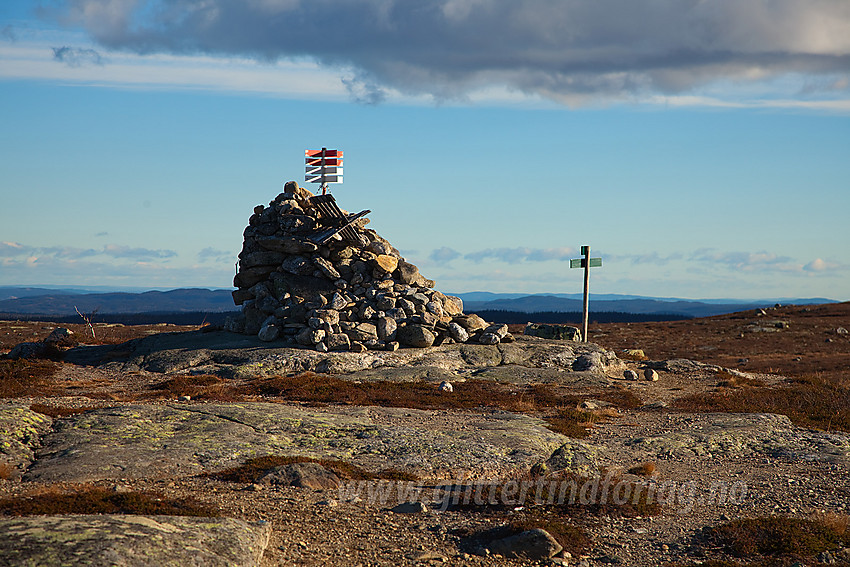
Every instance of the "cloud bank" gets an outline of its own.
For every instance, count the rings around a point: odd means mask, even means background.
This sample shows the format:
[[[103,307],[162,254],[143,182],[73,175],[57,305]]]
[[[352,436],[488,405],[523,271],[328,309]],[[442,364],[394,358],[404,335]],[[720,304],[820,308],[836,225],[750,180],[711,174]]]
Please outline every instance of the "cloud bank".
[[[439,264],[445,264],[462,257],[466,260],[477,264],[486,261],[496,261],[514,264],[529,262],[567,261],[578,254],[577,249],[569,247],[543,249],[526,247],[506,248],[492,248],[471,252],[463,255],[459,252],[449,247],[442,247],[431,252],[428,257],[432,261]]]
[[[232,280],[233,269],[231,260],[215,256],[224,252],[208,248],[199,252],[199,263],[188,264],[177,261],[177,251],[165,249],[152,249],[109,244],[97,249],[65,246],[33,246],[16,242],[0,242],[0,285],[131,285],[137,287],[179,287],[198,286],[229,287]]]
[[[686,93],[710,84],[768,84],[790,76],[800,78],[798,96],[847,96],[850,71],[850,3],[832,0],[629,0],[417,0],[202,0],[54,0],[42,12],[70,26],[81,26],[103,47],[140,53],[206,54],[256,58],[269,61],[309,59],[346,72],[345,87],[357,99],[373,104],[385,100],[387,88],[409,95],[429,95],[437,99],[461,99],[472,91],[496,87],[576,105],[602,98],[619,99]]]
[[[99,256],[104,256],[114,259],[121,259],[135,261],[162,260],[177,257],[177,251],[165,249],[152,249],[108,244],[99,249],[88,248],[88,249],[64,246],[35,247],[15,242],[0,242],[0,258],[27,258],[31,261],[43,260],[49,258],[55,259],[78,260]]]
[[[836,273],[848,270],[850,266],[820,258],[804,263],[795,258],[766,251],[749,252],[745,251],[722,251],[711,248],[700,248],[689,253],[675,252],[665,256],[654,253],[637,255],[621,254],[609,254],[604,251],[594,251],[593,256],[600,255],[609,266],[665,266],[672,264],[690,265],[699,270],[710,269],[754,274],[777,273],[810,275]],[[518,247],[512,248],[492,248],[462,253],[449,247],[443,247],[431,251],[426,258],[435,265],[449,265],[458,260],[476,265],[498,263],[512,265],[532,263],[567,262],[571,259],[580,257],[579,250],[571,247],[547,248]]]

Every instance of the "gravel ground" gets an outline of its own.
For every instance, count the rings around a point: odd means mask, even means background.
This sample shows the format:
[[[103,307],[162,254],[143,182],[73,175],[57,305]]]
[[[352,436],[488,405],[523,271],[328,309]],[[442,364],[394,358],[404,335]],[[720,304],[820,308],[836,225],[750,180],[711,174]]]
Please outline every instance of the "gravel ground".
[[[659,382],[628,382],[612,374],[613,383],[636,392],[648,406],[637,410],[624,410],[595,425],[585,442],[599,449],[599,460],[611,471],[621,471],[648,461],[657,467],[652,480],[668,488],[676,486],[675,495],[656,516],[627,518],[572,510],[567,519],[587,530],[592,543],[583,553],[546,560],[541,564],[597,565],[627,565],[696,564],[709,558],[724,559],[722,552],[701,546],[700,529],[738,518],[778,515],[806,518],[850,514],[850,485],[847,458],[825,451],[826,434],[770,421],[746,434],[767,441],[763,448],[756,443],[710,445],[716,430],[712,415],[683,413],[668,408],[673,400],[690,393],[707,391],[717,385],[716,373],[708,366],[680,372],[660,372]],[[95,484],[118,490],[154,490],[168,496],[189,496],[217,505],[226,516],[252,521],[263,520],[272,524],[272,536],[261,565],[530,565],[538,562],[479,555],[467,535],[498,526],[535,508],[527,502],[524,510],[477,508],[460,511],[440,510],[441,491],[430,485],[423,488],[425,510],[411,513],[389,511],[399,501],[397,493],[374,503],[365,491],[357,498],[347,491],[231,483],[207,478],[187,477],[99,481]],[[746,370],[769,385],[781,385],[783,377],[811,371],[820,365],[831,374],[846,372],[847,336],[834,333],[837,326],[849,327],[847,303],[825,309],[790,307],[771,311],[766,317],[750,314],[671,323],[595,326],[598,341],[609,348],[644,348],[656,361],[679,356]],[[58,378],[64,384],[60,397],[20,399],[16,402],[81,407],[104,407],[136,402],[161,375],[140,373],[118,375],[94,368],[65,365]],[[761,317],[791,320],[790,332],[758,332],[745,329]],[[690,449],[650,451],[643,439],[660,439],[662,450],[675,432],[689,438]],[[44,487],[0,479],[0,497],[27,493]],[[50,331],[18,325],[13,332],[35,338]],[[833,554],[838,563],[850,564],[850,551]],[[848,434],[832,437],[835,446],[847,446]],[[144,403],[159,404],[175,400],[153,400]]]

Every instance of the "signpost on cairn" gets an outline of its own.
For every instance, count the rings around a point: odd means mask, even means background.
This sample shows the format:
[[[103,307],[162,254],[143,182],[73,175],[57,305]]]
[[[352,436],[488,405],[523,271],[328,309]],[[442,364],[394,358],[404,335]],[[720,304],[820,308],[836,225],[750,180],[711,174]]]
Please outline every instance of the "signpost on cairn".
[[[343,152],[340,150],[330,150],[324,147],[320,150],[305,150],[306,173],[305,177],[305,181],[309,183],[321,183],[322,195],[326,194],[328,183],[343,183]]]
[[[570,268],[584,268],[584,284],[583,307],[583,318],[582,341],[587,343],[589,310],[589,289],[590,267],[602,267],[602,258],[590,258],[590,246],[581,246],[581,254],[585,257],[578,259],[570,259]]]
[[[339,208],[333,195],[327,193],[327,185],[331,183],[343,183],[343,152],[339,150],[330,150],[324,147],[320,150],[305,150],[306,173],[305,181],[311,183],[321,183],[322,194],[310,197],[309,201],[319,211],[321,228],[308,238],[316,243],[322,245],[338,235],[344,239],[361,246],[366,246],[368,241],[354,226],[357,220],[372,211],[366,210],[356,214],[346,214]]]

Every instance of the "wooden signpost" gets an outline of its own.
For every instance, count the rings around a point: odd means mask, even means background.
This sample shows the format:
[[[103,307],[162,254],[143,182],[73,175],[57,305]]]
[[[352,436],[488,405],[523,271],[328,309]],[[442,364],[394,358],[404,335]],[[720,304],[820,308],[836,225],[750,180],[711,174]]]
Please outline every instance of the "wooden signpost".
[[[581,246],[581,254],[585,257],[578,259],[570,259],[570,268],[584,268],[584,284],[583,307],[583,318],[582,341],[587,343],[589,310],[589,289],[590,267],[602,267],[602,258],[590,258],[590,246]]]
[[[324,147],[320,150],[305,150],[306,173],[305,177],[305,181],[309,183],[320,183],[323,195],[325,194],[329,183],[343,183],[343,152],[340,150],[330,150]]]

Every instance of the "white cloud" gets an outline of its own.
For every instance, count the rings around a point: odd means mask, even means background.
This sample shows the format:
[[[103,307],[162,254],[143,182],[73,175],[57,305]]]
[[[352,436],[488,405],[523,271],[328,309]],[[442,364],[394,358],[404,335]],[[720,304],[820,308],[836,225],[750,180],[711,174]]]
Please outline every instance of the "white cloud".
[[[81,248],[66,246],[33,246],[15,242],[0,242],[0,285],[28,285],[32,284],[69,285],[131,285],[135,287],[176,287],[197,286],[230,287],[234,273],[234,255],[229,252],[207,248],[199,252],[197,264],[180,258],[176,250],[156,249],[109,244],[99,248]]]
[[[35,34],[12,44],[0,44],[0,57],[3,61],[0,71],[0,79],[25,80],[46,80],[72,84],[120,88],[212,90],[247,93],[284,98],[342,100],[349,98],[349,93],[341,79],[347,71],[324,69],[317,64],[306,60],[296,61],[264,62],[246,58],[223,58],[201,55],[142,54],[113,52],[96,64],[90,52],[98,53],[88,47],[66,47],[59,59],[54,53],[55,48],[49,43],[58,40],[52,34],[45,37]],[[391,90],[387,96],[394,96]],[[57,38],[63,41],[69,38]]]
[[[700,249],[691,254],[689,260],[693,262],[712,264],[732,269],[744,271],[780,271],[789,272],[800,271],[802,265],[790,257],[778,255],[764,251],[754,252],[721,252],[710,249]]]
[[[461,254],[455,250],[449,247],[443,247],[433,250],[428,257],[431,260],[437,263],[447,263],[461,256]]]
[[[117,258],[123,258],[136,260],[161,259],[176,257],[178,253],[174,250],[160,249],[135,248],[126,246],[114,245],[106,245],[103,249],[102,254]]]
[[[356,98],[375,103],[392,93],[458,100],[494,88],[547,98],[565,104],[663,100],[665,104],[803,106],[820,102],[826,109],[846,111],[848,64],[850,60],[850,3],[831,0],[715,0],[695,3],[676,0],[529,0],[520,3],[506,0],[352,0],[348,2],[312,0],[56,0],[55,20],[84,28],[97,44],[115,52],[130,50],[140,54],[210,55],[271,62],[310,60],[336,75],[336,90],[346,90],[337,78],[343,74]],[[756,99],[740,100],[709,92],[712,84],[764,85],[769,91]],[[777,90],[777,79],[791,75],[804,76],[807,89]]]
[[[174,266],[161,262],[140,261],[136,262],[122,262],[98,261],[94,259],[79,260],[52,256],[35,256],[24,258],[0,258],[0,285],[118,285],[140,287],[170,288],[200,286],[217,287],[230,287],[233,276],[232,268],[216,265],[202,265]]]
[[[219,250],[211,247],[207,247],[199,251],[198,256],[198,262],[226,262],[229,264],[233,264],[236,259],[236,255],[231,251]]]
[[[632,264],[650,264],[663,266],[675,261],[683,259],[683,254],[679,253],[673,253],[663,256],[656,252],[644,254],[604,254],[605,260],[616,262],[628,262]]]
[[[829,262],[819,258],[817,258],[803,266],[803,270],[807,272],[832,272],[846,269],[846,267],[834,262]]]
[[[31,247],[23,245],[19,243],[2,241],[4,242],[0,242],[0,257],[26,256],[32,253],[34,249]]]
[[[577,255],[577,249],[568,247],[540,249],[542,248],[517,247],[515,248],[494,248],[477,251],[465,254],[464,259],[477,263],[489,260],[494,260],[514,264],[526,262],[567,261]]]
[[[127,259],[137,261],[174,258],[178,255],[176,251],[164,249],[151,249],[111,244],[104,245],[102,249],[88,249],[64,246],[36,247],[13,242],[0,242],[0,256],[12,258],[29,258],[32,262],[49,258],[72,260],[77,260],[99,256],[104,256],[116,259]]]

